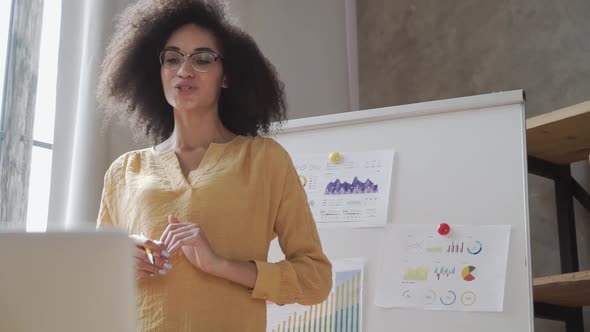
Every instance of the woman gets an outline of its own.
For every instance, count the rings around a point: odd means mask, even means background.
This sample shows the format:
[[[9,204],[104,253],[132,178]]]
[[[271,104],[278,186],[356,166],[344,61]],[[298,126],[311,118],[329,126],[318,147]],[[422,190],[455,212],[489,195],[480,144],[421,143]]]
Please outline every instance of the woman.
[[[260,52],[254,41],[227,18],[223,6],[216,1],[166,0],[141,0],[124,11],[108,49],[99,85],[98,98],[105,110],[112,114],[124,108],[134,116],[136,127],[155,141],[155,147],[126,153],[115,161],[106,173],[98,225],[112,224],[128,231],[136,246],[136,265],[139,287],[138,317],[140,331],[263,331],[266,324],[266,300],[281,304],[289,303],[312,304],[324,301],[331,289],[331,264],[323,253],[315,225],[307,205],[306,196],[287,152],[273,140],[258,136],[267,132],[273,121],[283,120],[286,108],[283,87],[273,67]],[[276,263],[266,262],[270,242],[277,235],[286,260]],[[146,249],[155,255],[155,260],[146,253]]]

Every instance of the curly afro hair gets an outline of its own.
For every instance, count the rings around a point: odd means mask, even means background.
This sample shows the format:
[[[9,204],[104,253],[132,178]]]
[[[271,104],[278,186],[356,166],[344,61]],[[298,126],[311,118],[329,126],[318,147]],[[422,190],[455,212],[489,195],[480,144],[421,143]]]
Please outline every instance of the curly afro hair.
[[[228,16],[226,3],[215,0],[139,0],[123,11],[119,18],[114,35],[107,49],[98,84],[97,98],[101,107],[107,114],[107,119],[126,110],[131,116],[135,134],[143,134],[158,144],[171,136],[174,126],[174,118],[172,108],[165,99],[160,74],[159,52],[171,34],[181,26],[192,23],[210,31],[216,39],[224,57],[223,65],[225,76],[229,84],[229,88],[223,88],[219,97],[218,110],[221,121],[227,129],[238,135],[253,136],[268,133],[272,122],[285,120],[287,107],[283,84],[279,79],[275,68],[262,54],[255,41]]]

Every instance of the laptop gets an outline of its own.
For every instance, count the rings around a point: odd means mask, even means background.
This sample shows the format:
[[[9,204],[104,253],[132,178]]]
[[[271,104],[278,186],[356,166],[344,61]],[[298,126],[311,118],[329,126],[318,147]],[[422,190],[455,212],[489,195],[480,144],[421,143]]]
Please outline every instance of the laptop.
[[[132,253],[133,246],[126,234],[115,232],[65,232],[61,233],[0,233],[0,331],[23,332],[36,331],[77,332],[134,331],[136,327],[136,309],[134,263]]]

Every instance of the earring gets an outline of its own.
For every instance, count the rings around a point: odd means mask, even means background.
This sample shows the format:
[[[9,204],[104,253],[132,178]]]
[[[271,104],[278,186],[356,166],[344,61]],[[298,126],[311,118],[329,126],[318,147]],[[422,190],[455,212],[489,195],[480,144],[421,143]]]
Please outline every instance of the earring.
[[[221,87],[224,88],[228,88],[228,85],[227,80],[224,76]]]

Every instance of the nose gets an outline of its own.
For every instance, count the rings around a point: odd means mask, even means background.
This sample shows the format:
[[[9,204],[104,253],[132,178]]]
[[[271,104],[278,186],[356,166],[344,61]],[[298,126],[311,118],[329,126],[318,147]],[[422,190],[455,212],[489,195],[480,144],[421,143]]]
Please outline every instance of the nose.
[[[182,78],[187,78],[196,76],[195,75],[195,71],[191,64],[189,60],[185,58],[182,62],[180,66],[177,71],[177,75]]]

